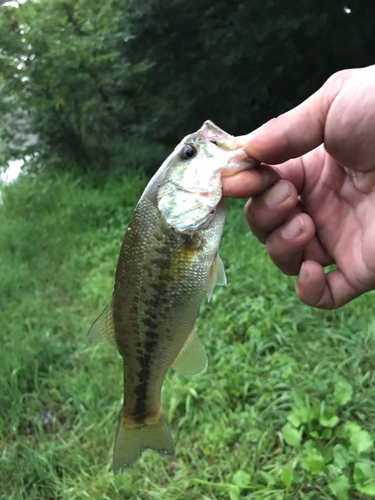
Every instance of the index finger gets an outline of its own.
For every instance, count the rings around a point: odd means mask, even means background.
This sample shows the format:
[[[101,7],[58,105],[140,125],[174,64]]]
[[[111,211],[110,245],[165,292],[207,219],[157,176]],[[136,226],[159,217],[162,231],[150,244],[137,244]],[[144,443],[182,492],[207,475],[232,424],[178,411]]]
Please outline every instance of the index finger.
[[[236,137],[237,148],[243,148],[249,157],[265,163],[277,164],[301,156],[314,149],[324,142],[325,123],[330,108],[345,81],[352,75],[352,70],[346,70],[335,74],[315,93],[297,107],[269,121],[248,135]]]
[[[222,179],[222,184],[223,196],[235,198],[248,198],[252,196],[257,196],[262,193],[281,178],[277,170],[268,165],[262,164],[258,167],[250,170],[244,170],[232,176]]]
[[[295,187],[299,195],[302,194],[306,186],[306,171],[313,171],[317,176],[324,160],[325,148],[321,146],[300,157],[286,161],[286,162],[274,165],[261,164],[257,167],[250,170],[244,170],[230,177],[222,179],[223,194],[225,197],[240,198],[246,198],[258,195],[262,193],[280,179],[286,180],[292,183]],[[313,175],[309,175],[310,183],[316,177]]]

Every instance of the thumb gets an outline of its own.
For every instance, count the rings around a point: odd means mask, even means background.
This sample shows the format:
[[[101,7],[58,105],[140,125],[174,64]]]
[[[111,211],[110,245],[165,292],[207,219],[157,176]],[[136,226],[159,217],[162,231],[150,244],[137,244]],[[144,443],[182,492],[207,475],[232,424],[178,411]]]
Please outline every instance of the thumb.
[[[345,70],[332,75],[320,89],[297,107],[269,121],[254,131],[247,135],[236,137],[237,148],[243,148],[250,157],[262,162],[272,164],[277,164],[303,155],[317,147],[324,142],[325,123],[330,108],[334,100],[340,91],[344,83],[356,70]]]

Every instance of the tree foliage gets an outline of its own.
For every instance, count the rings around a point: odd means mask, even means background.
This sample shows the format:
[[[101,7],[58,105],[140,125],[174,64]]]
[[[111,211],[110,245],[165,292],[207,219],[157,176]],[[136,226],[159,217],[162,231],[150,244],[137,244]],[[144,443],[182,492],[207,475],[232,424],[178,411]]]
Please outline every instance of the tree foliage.
[[[3,118],[0,128],[2,164],[9,159],[28,157],[36,164],[45,164],[64,169],[78,168],[82,172],[95,168],[103,170],[141,167],[151,173],[169,149],[186,134],[198,128],[204,120],[210,118],[232,133],[246,133],[263,122],[295,105],[317,89],[331,73],[343,68],[366,65],[373,62],[375,39],[372,23],[375,13],[375,4],[366,0],[356,1],[349,15],[350,5],[319,0],[302,0],[289,6],[280,0],[225,1],[161,0],[29,0],[17,8],[2,6],[0,12],[0,108]]]

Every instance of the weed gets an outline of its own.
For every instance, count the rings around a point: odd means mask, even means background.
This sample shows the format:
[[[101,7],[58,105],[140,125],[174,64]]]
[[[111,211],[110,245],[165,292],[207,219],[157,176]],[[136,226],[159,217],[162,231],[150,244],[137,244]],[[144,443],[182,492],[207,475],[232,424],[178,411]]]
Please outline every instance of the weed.
[[[0,482],[0,500],[82,500],[87,498],[109,500],[213,500],[362,499],[375,495],[374,475],[375,399],[374,379],[375,323],[372,292],[337,311],[317,311],[299,303],[294,294],[294,278],[287,278],[270,264],[264,249],[248,231],[242,213],[242,202],[228,201],[228,216],[220,249],[229,285],[215,290],[211,303],[203,303],[197,325],[210,360],[206,373],[188,379],[171,372],[166,377],[162,398],[176,441],[176,457],[167,461],[149,450],[132,469],[114,478],[110,465],[117,415],[121,405],[122,383],[121,357],[107,345],[91,345],[85,336],[89,326],[109,300],[118,252],[131,212],[146,182],[139,179],[112,179],[100,188],[88,180],[75,181],[67,175],[25,177],[3,189],[4,205],[0,207]]]

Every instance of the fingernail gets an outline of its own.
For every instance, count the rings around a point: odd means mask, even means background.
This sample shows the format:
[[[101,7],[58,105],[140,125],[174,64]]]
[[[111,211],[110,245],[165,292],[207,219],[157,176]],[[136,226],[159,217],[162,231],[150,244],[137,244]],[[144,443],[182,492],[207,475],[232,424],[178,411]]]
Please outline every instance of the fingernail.
[[[287,183],[283,181],[279,181],[271,188],[265,193],[264,198],[265,203],[270,206],[274,206],[284,201],[290,197],[290,192],[289,187]]]
[[[306,270],[305,265],[302,263],[298,277],[298,282],[302,283],[307,279],[308,275],[308,274]]]
[[[281,229],[281,234],[283,238],[289,240],[294,238],[304,232],[305,228],[303,220],[300,216],[297,216],[289,222],[286,226]]]

